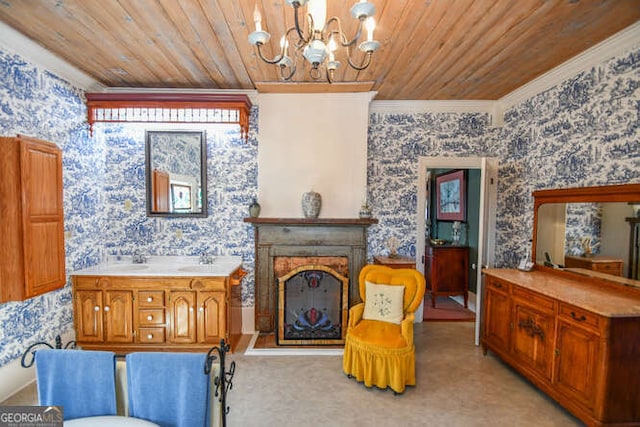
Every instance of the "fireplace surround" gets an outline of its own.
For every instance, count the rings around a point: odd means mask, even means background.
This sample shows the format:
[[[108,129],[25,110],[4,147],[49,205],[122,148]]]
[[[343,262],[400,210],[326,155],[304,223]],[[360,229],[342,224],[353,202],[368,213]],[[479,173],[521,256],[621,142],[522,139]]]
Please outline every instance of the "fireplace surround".
[[[378,220],[373,218],[357,219],[307,218],[259,218],[245,218],[244,221],[253,224],[255,237],[255,327],[258,332],[276,332],[278,278],[284,274],[277,275],[274,269],[277,259],[284,257],[343,257],[347,259],[345,271],[332,267],[349,279],[348,303],[349,307],[360,302],[358,287],[358,273],[367,262],[367,230],[369,226],[377,224]]]

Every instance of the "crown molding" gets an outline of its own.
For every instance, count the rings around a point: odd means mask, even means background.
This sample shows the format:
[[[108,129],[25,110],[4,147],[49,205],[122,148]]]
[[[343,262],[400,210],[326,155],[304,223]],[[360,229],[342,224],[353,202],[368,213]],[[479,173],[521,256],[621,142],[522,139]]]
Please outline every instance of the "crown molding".
[[[51,52],[31,40],[6,24],[0,21],[0,46],[23,57],[35,65],[52,73],[65,80],[71,84],[85,91],[101,91],[105,86]]]
[[[144,95],[151,94],[201,94],[224,95],[246,95],[250,100],[253,105],[257,105],[258,98],[258,94],[257,90],[245,90],[223,89],[197,89],[175,88],[141,88],[119,87],[106,87],[99,91],[100,93],[111,94],[140,94]]]
[[[499,100],[505,110],[523,102],[543,92],[582,72],[631,50],[640,47],[640,21],[635,23],[596,45],[588,49],[524,85],[505,96]]]
[[[456,113],[467,112],[493,113],[494,109],[494,105],[496,101],[474,100],[459,100],[454,101],[446,100],[431,100],[425,101],[411,100],[405,101],[371,101],[370,113],[393,113],[397,114],[408,113],[447,112],[454,112]]]

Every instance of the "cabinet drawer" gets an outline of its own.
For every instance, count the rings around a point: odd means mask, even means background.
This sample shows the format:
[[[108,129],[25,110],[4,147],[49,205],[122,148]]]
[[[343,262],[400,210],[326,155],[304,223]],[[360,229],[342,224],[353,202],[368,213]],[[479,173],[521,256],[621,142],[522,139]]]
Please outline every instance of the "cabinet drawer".
[[[600,327],[600,317],[590,312],[573,306],[565,303],[560,303],[559,314],[567,320],[571,321],[572,323],[590,327],[590,328],[597,329]]]
[[[165,327],[146,327],[144,328],[139,328],[139,335],[138,333],[139,342],[144,343],[165,343]]]
[[[514,299],[518,299],[527,304],[535,306],[542,309],[546,309],[548,311],[555,311],[555,301],[552,299],[519,287],[514,287],[512,292]]]
[[[493,277],[490,277],[488,281],[486,283],[487,288],[490,289],[500,292],[505,293],[509,293],[510,284],[507,282],[502,281]]]
[[[604,273],[618,276],[622,276],[622,263],[610,262],[612,263],[593,263],[593,270]]]
[[[164,291],[138,291],[138,307],[164,307]]]
[[[138,312],[138,325],[143,326],[164,325],[164,309],[139,309]]]

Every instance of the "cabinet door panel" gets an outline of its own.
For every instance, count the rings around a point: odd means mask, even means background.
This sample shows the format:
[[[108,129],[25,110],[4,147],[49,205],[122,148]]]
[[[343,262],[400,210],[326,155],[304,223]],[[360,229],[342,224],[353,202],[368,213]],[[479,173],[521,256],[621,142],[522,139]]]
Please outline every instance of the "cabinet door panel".
[[[558,387],[591,409],[595,395],[596,381],[595,369],[597,365],[598,351],[598,336],[583,329],[573,326],[567,322],[559,319],[558,328],[558,335],[555,380]]]
[[[205,343],[218,343],[221,338],[225,338],[226,324],[226,312],[225,291],[201,292],[198,295],[198,342]]]
[[[133,342],[133,295],[132,291],[116,290],[104,291],[104,301],[105,337],[107,342],[129,343]]]
[[[196,343],[196,313],[195,309],[196,303],[196,291],[171,291],[170,302],[169,307],[171,324],[170,325],[170,341],[173,343]]]
[[[553,355],[553,349],[554,315],[537,310],[514,299],[514,324],[513,347],[514,355],[522,361],[526,366],[531,368],[550,380],[551,378]]]
[[[103,321],[102,292],[98,290],[77,290],[75,298],[76,339],[80,342],[99,342],[103,341]]]
[[[65,285],[64,225],[62,187],[62,155],[60,150],[51,144],[25,139],[21,147],[21,175],[23,210],[23,242],[26,296],[31,297]]]
[[[510,325],[511,321],[510,302],[508,294],[496,291],[487,286],[486,297],[486,309],[484,323],[484,337],[487,342],[508,352],[510,345]]]

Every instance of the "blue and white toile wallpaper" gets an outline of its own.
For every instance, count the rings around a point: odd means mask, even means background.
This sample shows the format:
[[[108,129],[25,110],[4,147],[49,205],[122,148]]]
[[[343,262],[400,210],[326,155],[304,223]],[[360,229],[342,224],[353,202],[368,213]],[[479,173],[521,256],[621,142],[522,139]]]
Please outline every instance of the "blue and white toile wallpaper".
[[[368,189],[374,217],[381,222],[370,228],[368,254],[384,253],[389,236],[401,237],[400,253],[415,255],[418,159],[423,156],[494,156],[500,159],[498,198],[496,256],[498,266],[515,266],[530,238],[532,225],[532,191],[538,189],[640,181],[640,101],[640,51],[635,50],[604,63],[508,110],[503,128],[490,128],[487,114],[466,113],[371,114],[368,147]],[[96,124],[93,137],[89,136],[82,91],[9,51],[0,49],[0,135],[28,134],[55,142],[63,148],[67,272],[98,263],[105,254],[128,254],[139,247],[151,255],[210,253],[242,256],[249,275],[243,282],[242,297],[244,306],[253,306],[253,228],[242,221],[257,190],[257,107],[252,110],[249,143],[244,142],[235,128],[202,126],[207,132],[209,218],[146,218],[145,211],[144,126],[133,124]],[[0,367],[20,356],[29,344],[41,340],[52,342],[55,335],[72,336],[72,314],[70,285],[64,289],[25,301],[0,304]]]

